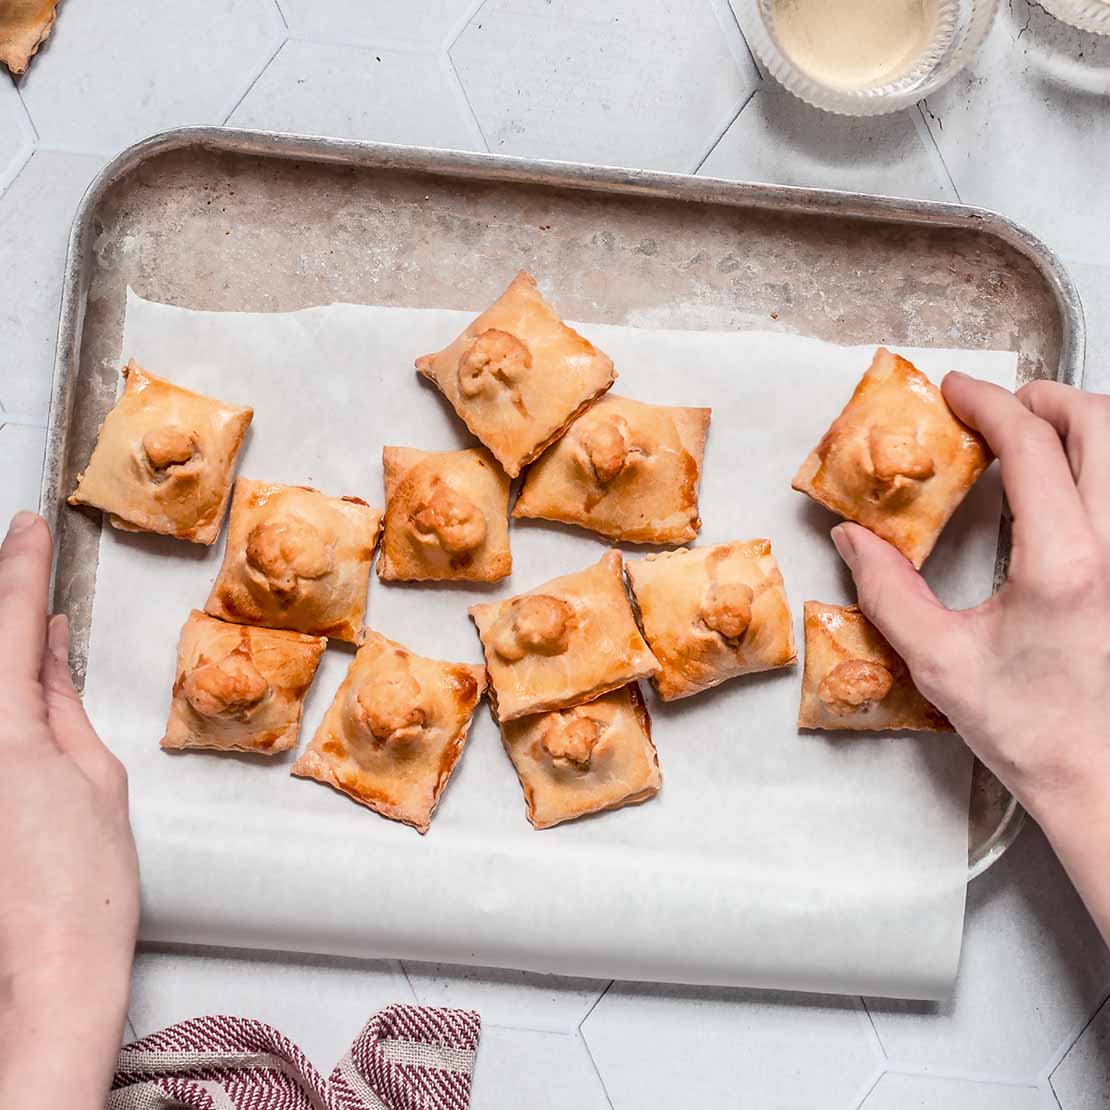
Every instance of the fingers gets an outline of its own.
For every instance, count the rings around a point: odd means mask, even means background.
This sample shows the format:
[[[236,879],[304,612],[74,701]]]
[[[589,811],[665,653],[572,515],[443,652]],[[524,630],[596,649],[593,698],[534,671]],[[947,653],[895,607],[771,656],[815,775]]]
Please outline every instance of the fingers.
[[[919,685],[923,676],[933,677],[939,658],[957,659],[964,631],[960,615],[945,608],[910,562],[890,544],[859,525],[844,522],[832,529],[831,535],[837,550],[852,572],[860,608],[906,662]]]
[[[73,683],[69,665],[70,634],[66,617],[58,615],[49,621],[46,649],[43,655],[40,676],[46,701],[49,723],[58,747],[75,762],[91,780],[107,785],[115,775],[122,774],[122,767],[102,742],[89,721]]]
[[[1038,380],[1021,387],[1016,396],[1035,415],[1050,424],[1063,442],[1068,463],[1082,503],[1104,546],[1110,547],[1110,502],[1106,491],[1110,478],[1110,397],[1086,393],[1054,381]]]
[[[0,548],[0,681],[36,680],[44,649],[52,546],[49,532],[42,518],[33,513],[23,512],[15,514]]]
[[[1028,550],[1037,550],[1037,540],[1050,535],[1057,546],[1080,542],[1090,536],[1086,518],[1060,439],[1053,426],[1033,413],[1012,392],[954,371],[946,376],[941,386],[945,398],[958,417],[983,435],[999,460],[1003,484],[1014,518],[1014,544]]]

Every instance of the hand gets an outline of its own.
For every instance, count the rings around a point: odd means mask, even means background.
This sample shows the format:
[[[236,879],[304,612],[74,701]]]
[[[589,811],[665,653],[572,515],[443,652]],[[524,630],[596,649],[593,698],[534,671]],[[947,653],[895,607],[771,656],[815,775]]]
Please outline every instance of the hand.
[[[957,416],[982,434],[999,459],[1003,484],[1014,517],[1009,577],[997,594],[974,609],[958,612],[944,608],[921,577],[895,549],[857,524],[842,524],[833,529],[833,541],[853,572],[861,608],[904,658],[920,691],[946,714],[965,741],[1043,826],[1105,936],[1110,940],[1110,879],[1103,864],[1110,846],[1110,399],[1047,381],[1030,382],[1016,394],[954,372],[944,379],[943,394]]]
[[[16,515],[0,550],[0,1012],[0,1106],[51,1108],[103,1107],[125,1021],[131,963],[138,921],[138,868],[129,822],[125,771],[92,729],[71,680],[68,663],[69,633],[64,616],[46,622],[52,541],[44,521],[32,513]]]

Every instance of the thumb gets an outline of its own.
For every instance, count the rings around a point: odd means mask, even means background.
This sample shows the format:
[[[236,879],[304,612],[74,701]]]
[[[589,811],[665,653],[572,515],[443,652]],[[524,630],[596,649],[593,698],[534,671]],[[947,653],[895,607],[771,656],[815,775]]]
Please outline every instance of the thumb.
[[[40,675],[51,729],[58,747],[77,764],[88,777],[100,780],[115,760],[100,739],[89,720],[73,683],[68,660],[70,640],[68,622],[64,616],[56,615],[49,621],[46,648],[43,654]]]
[[[923,578],[897,549],[867,529],[852,523],[843,523],[831,529],[831,537],[838,552],[851,571],[857,590],[859,607],[907,664],[912,672],[928,669],[942,647],[949,653],[959,622],[958,615],[943,606]]]

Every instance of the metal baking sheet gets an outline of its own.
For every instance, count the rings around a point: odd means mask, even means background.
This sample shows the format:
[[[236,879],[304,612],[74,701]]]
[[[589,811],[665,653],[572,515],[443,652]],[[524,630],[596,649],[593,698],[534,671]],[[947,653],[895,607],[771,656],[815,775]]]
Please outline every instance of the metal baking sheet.
[[[1077,290],[1057,258],[1029,232],[996,213],[959,205],[205,126],[180,129],[144,140],[119,155],[89,188],[74,221],[67,260],[40,507],[57,536],[53,605],[72,621],[74,671],[83,682],[98,556],[99,520],[61,507],[92,447],[99,424],[114,401],[127,286],[149,299],[201,310],[282,311],[339,301],[420,307],[453,307],[495,299],[507,270],[521,265],[543,274],[558,289],[560,310],[569,318],[654,327],[787,330],[835,342],[1016,350],[1021,383],[1040,376],[1081,385],[1085,329]],[[969,827],[969,878],[981,873],[1004,852],[1020,830],[1023,813],[997,780],[976,764]],[[1002,521],[995,583],[1004,577],[1010,538]]]

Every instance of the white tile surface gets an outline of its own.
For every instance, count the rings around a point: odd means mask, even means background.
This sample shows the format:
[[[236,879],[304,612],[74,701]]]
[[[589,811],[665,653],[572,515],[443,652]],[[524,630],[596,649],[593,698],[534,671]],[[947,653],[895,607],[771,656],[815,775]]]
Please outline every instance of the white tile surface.
[[[650,1110],[686,1106],[715,1106],[730,1091],[737,1105],[799,1107],[855,1107],[872,1082],[882,1059],[869,1021],[858,999],[616,983],[585,1021],[581,1029],[616,1110]]]
[[[581,1039],[573,1035],[496,1027],[484,1024],[473,1079],[471,1110],[608,1110],[610,1105]]]
[[[591,0],[488,0],[451,49],[451,56],[492,152],[692,172],[753,90],[756,78],[750,61],[737,59],[727,41],[734,28],[726,28],[707,0],[610,0],[600,5]]]
[[[1110,988],[1110,955],[1040,831],[1031,824],[999,863],[969,887],[965,938],[958,980],[951,1001],[938,1005],[884,1001],[869,1002],[871,1015],[885,1052],[892,1060],[984,1078],[1034,1082],[1056,1052],[1074,1038]]]
[[[18,511],[24,509],[37,510],[46,433],[44,428],[5,423],[5,414],[0,411],[0,535],[4,532],[11,517]]]
[[[34,134],[14,83],[5,71],[0,70],[0,193],[10,183],[30,154],[34,144]]]
[[[1051,245],[1078,261],[1100,262],[1110,253],[1110,222],[1106,202],[1110,165],[1110,39],[1077,31],[1054,19],[1039,5],[1015,0],[1001,6],[998,20],[979,59],[945,89],[928,100],[927,121],[963,201],[998,209],[1027,225]]]
[[[0,404],[27,419],[45,423],[48,408],[64,263],[69,231],[78,202],[102,161],[93,157],[40,152],[35,153],[0,200],[0,334],[2,338],[3,368],[0,377]]]
[[[138,1038],[188,1018],[213,1014],[257,1018],[275,1027],[296,1043],[326,1076],[374,1013],[389,1004],[415,1001],[398,964],[391,961],[370,962],[340,961],[317,957],[251,953],[208,953],[195,950],[175,952],[151,951],[139,953],[134,965],[129,1016]]]
[[[469,14],[480,4],[480,0],[422,0],[418,3],[400,3],[396,0],[277,0],[293,35],[334,42],[368,44],[408,44],[424,48],[441,45],[445,47]]]
[[[956,1079],[886,1073],[862,1105],[861,1110],[989,1110],[1049,1110],[1056,1105],[1050,1092],[1039,1087],[974,1083]]]
[[[478,1010],[486,1023],[546,1031],[573,1032],[608,985],[605,981],[506,970],[465,967],[447,964],[433,964],[405,961],[403,965],[418,1000],[423,1004]]]
[[[61,9],[49,42],[21,81],[21,90],[43,147],[110,154],[156,131],[187,124],[222,123],[243,92],[273,54],[286,32],[273,0],[189,0],[188,4],[161,0],[98,0],[94,3],[66,3]]]
[[[1051,1083],[1060,1104],[1066,1110],[1103,1110],[1110,1105],[1110,1003],[1105,1003],[1077,1041],[1051,1075]]]
[[[825,114],[782,91],[767,87],[757,92],[699,169],[703,175],[780,184],[843,189],[942,200],[957,199],[927,133],[922,135],[916,110],[862,120]]]
[[[1110,392],[1110,42],[1070,30],[1026,0],[1007,0],[983,57],[918,113],[858,122],[820,114],[763,84],[724,0],[270,0],[65,0],[53,35],[18,88],[0,72],[0,403],[0,523],[37,500],[64,249],[75,203],[105,157],[145,134],[181,123],[221,122],[238,106],[233,122],[389,140],[530,155],[693,171],[733,177],[931,197],[950,196],[949,172],[964,201],[996,207],[1028,224],[1062,252],[1083,296],[1089,329],[1087,387]],[[477,1109],[711,1107],[856,1107],[869,1091],[865,1110],[1041,1110],[1110,1108],[1110,1003],[1086,1026],[1110,987],[1110,959],[1040,834],[1028,832],[999,866],[972,886],[962,972],[952,1001],[937,1009],[873,1002],[871,1016],[891,1059],[888,1073],[875,1033],[857,1001],[617,984],[591,1013],[602,983],[430,965],[367,964],[293,957],[145,953],[135,966],[131,1015],[136,1036],[200,1012],[239,1012],[268,1020],[292,1036],[326,1072],[376,1008],[417,995],[426,1003],[478,1008],[485,1020],[473,1101]]]
[[[468,149],[483,149],[482,140],[446,58],[383,47],[319,45],[288,40],[230,118],[231,125],[324,134],[339,137]]]

